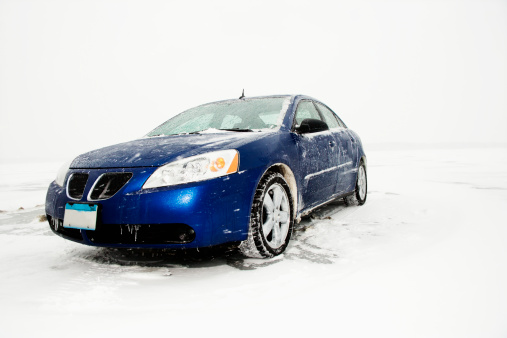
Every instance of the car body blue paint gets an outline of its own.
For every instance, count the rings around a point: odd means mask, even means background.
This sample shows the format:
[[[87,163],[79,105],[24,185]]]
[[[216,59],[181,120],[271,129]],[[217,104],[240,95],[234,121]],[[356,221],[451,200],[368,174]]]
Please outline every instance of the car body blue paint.
[[[296,216],[306,213],[313,208],[334,198],[351,192],[354,188],[360,159],[365,157],[361,142],[357,134],[348,129],[301,135],[291,131],[297,106],[301,99],[318,101],[306,96],[292,96],[281,126],[278,130],[262,132],[233,132],[164,136],[140,139],[92,151],[79,156],[72,162],[64,184],[73,173],[88,173],[89,177],[82,199],[77,201],[67,197],[66,189],[53,182],[49,187],[46,200],[46,213],[52,218],[63,219],[66,203],[94,203],[99,205],[99,227],[114,224],[127,224],[131,225],[184,223],[194,229],[196,237],[192,242],[183,244],[136,244],[92,243],[83,229],[81,243],[89,245],[115,247],[164,248],[195,248],[245,240],[248,233],[251,207],[255,190],[263,174],[272,166],[282,164],[288,167],[293,173],[297,188]],[[142,189],[143,184],[158,167],[176,160],[217,150],[236,149],[239,153],[239,170],[235,173],[209,180],[153,189]],[[98,201],[87,200],[94,181],[101,175],[109,172],[128,172],[134,175],[113,197]],[[75,239],[59,234],[71,240]]]

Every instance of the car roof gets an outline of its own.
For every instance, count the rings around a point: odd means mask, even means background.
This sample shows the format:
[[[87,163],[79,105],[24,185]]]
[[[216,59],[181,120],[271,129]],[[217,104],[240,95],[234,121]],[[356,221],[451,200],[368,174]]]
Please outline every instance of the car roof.
[[[300,94],[282,94],[280,95],[273,95],[255,96],[251,97],[245,96],[244,99],[254,99],[271,98],[290,97],[292,102],[296,101],[296,99],[300,100],[301,99],[308,99],[316,101],[319,101],[309,96]],[[232,99],[228,99],[210,102],[199,105],[200,106],[209,105],[207,104],[223,103],[231,101],[235,101],[240,100],[239,98],[236,98]]]

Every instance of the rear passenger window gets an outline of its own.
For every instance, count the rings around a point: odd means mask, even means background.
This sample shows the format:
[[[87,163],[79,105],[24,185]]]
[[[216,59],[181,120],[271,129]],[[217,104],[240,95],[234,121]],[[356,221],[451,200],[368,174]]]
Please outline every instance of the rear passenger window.
[[[316,103],[318,107],[318,108],[324,117],[325,121],[328,125],[330,129],[342,127],[345,125],[341,125],[335,114],[325,106],[319,103]]]

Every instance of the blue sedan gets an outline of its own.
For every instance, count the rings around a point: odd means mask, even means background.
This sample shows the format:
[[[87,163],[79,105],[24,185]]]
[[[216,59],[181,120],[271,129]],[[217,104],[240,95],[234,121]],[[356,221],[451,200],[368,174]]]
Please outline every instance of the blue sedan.
[[[96,150],[80,155],[67,165],[62,167],[48,189],[45,208],[50,227],[58,236],[87,245],[126,248],[197,248],[229,243],[237,243],[241,252],[250,257],[271,257],[281,254],[287,247],[295,223],[316,208],[335,199],[343,198],[346,204],[363,205],[367,196],[366,158],[359,136],[347,127],[331,109],[321,102],[303,95],[289,96],[284,95],[234,99],[206,104],[188,110],[170,119],[140,139]]]

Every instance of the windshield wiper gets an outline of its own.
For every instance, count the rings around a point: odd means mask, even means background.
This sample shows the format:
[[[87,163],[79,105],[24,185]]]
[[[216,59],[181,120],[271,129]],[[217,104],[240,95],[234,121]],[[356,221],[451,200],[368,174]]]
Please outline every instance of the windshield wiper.
[[[218,129],[221,130],[229,131],[240,132],[253,132],[253,130],[251,129],[235,128],[227,128],[225,129]]]
[[[173,134],[169,134],[166,136],[174,136],[185,135],[194,134],[198,134],[202,131],[196,131],[192,132],[185,132]]]
[[[194,134],[198,134],[203,131],[201,130],[202,131],[187,132],[172,134],[159,134],[147,136],[150,137],[167,136],[174,136],[183,135]]]

